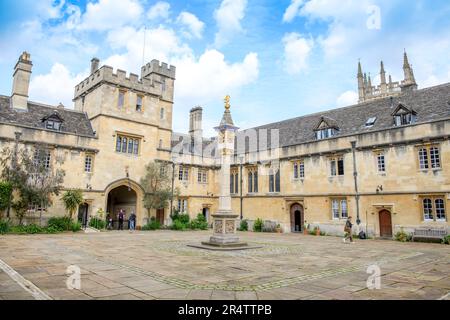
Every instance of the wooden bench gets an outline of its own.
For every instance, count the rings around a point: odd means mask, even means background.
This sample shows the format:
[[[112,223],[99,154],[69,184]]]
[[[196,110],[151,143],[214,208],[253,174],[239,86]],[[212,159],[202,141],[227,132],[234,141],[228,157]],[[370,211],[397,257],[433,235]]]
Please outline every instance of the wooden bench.
[[[412,235],[412,240],[415,241],[418,239],[429,241],[441,241],[441,240],[448,235],[447,229],[439,228],[429,228],[423,227],[425,228],[421,228],[415,229]]]

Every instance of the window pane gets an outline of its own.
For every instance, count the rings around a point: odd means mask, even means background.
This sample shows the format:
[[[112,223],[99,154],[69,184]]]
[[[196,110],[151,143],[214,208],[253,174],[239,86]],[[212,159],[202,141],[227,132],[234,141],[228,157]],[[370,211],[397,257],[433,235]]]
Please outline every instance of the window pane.
[[[423,205],[424,219],[427,220],[433,220],[433,215],[432,200],[430,199],[424,199],[423,201]]]
[[[342,158],[338,160],[338,175],[342,176],[343,174],[344,176],[344,161]]]
[[[138,155],[139,153],[139,142],[140,144],[139,140],[135,140],[134,143],[134,149],[133,151],[135,155]]]
[[[304,164],[302,161],[299,166],[299,174],[300,178],[304,178],[305,176],[305,169]]]
[[[122,153],[126,153],[127,151],[127,139],[128,138],[124,137],[122,139]]]
[[[428,169],[429,167],[428,160],[428,156],[427,149],[423,148],[419,150],[419,161],[420,169]]]
[[[119,152],[121,151],[122,139],[122,137],[118,136],[117,135],[116,146],[116,151]]]
[[[379,154],[377,158],[378,162],[378,170],[379,172],[383,172],[387,171],[385,169],[385,159],[384,155]]]
[[[254,173],[254,186],[253,184],[254,191],[252,192],[257,193],[258,193],[258,173],[256,170]]]
[[[280,192],[280,169],[278,169],[276,173],[275,180],[276,185],[275,188],[275,192]]]
[[[274,192],[274,176],[272,171],[271,170],[269,177],[269,192]]]
[[[335,176],[337,175],[336,168],[336,162],[335,160],[331,160],[331,176]]]
[[[239,174],[236,173],[235,176],[235,193],[238,193],[239,191]]]
[[[118,105],[120,107],[122,107],[124,104],[124,94],[123,92],[119,92]]]
[[[294,163],[293,167],[294,175],[294,179],[298,179],[299,175],[298,174],[298,163]]]
[[[189,170],[188,168],[184,168],[184,180],[188,181],[189,179]]]
[[[332,200],[332,215],[334,219],[339,219],[339,201],[337,200]]]
[[[183,179],[183,167],[180,167],[179,170],[179,181],[182,181]]]
[[[444,220],[446,219],[445,212],[445,207],[444,200],[442,199],[436,199],[435,201],[436,215],[436,219],[439,220]]]
[[[129,139],[128,148],[128,153],[132,154],[133,152],[134,141],[133,139]]]
[[[347,218],[348,216],[347,201],[345,200],[341,200],[341,217],[343,218]]]
[[[230,193],[233,194],[234,194],[234,174],[230,174]]]
[[[92,168],[92,157],[90,156],[86,156],[85,161],[85,172],[91,172]]]
[[[248,174],[248,192],[251,193],[253,192],[253,174],[254,173],[250,172]]]
[[[431,149],[430,147],[430,152],[431,168],[436,169],[434,168],[439,168],[441,167],[440,160],[439,149],[436,147],[432,147]]]

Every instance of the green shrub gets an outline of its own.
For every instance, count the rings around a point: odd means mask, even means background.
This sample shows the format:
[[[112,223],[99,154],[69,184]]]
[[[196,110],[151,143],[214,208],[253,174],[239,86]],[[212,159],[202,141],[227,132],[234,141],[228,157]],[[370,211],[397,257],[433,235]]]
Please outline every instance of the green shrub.
[[[400,231],[395,234],[395,240],[397,241],[404,242],[408,242],[412,240],[412,239],[411,235],[405,232],[402,227],[402,229]]]
[[[100,219],[96,217],[92,217],[89,222],[89,226],[93,228],[95,228],[100,230],[105,229],[106,225],[106,223],[105,221]]]
[[[10,224],[10,222],[6,220],[0,220],[0,234],[5,234],[9,232],[11,227]]]
[[[240,223],[239,231],[248,231],[248,221],[246,220],[242,220]]]
[[[49,226],[51,227],[47,227],[45,230],[46,233],[49,234],[55,234],[61,231],[58,230],[58,229],[53,226]]]
[[[450,243],[450,235],[447,235],[447,236],[443,238],[442,243],[445,244],[449,245]]]
[[[186,230],[187,227],[185,223],[184,225],[180,220],[177,220],[173,221],[173,223],[171,227],[172,230],[183,231],[181,230]]]
[[[30,234],[34,234],[43,233],[44,229],[41,227],[37,225],[33,224],[25,226],[24,227],[25,233]]]
[[[254,223],[253,227],[253,231],[256,232],[262,232],[263,227],[264,223],[262,219],[260,218],[258,218]]]
[[[58,232],[68,231],[71,230],[72,224],[73,223],[70,217],[53,217],[49,219],[48,223],[48,227],[52,227],[54,229],[58,230]]]
[[[208,228],[208,224],[206,219],[202,213],[199,213],[196,219],[192,220],[189,224],[190,229],[195,230],[207,230]]]
[[[81,229],[82,227],[80,222],[74,222],[73,224],[72,222],[71,229],[73,232],[77,232],[81,231]]]
[[[150,222],[146,225],[142,227],[143,232],[144,231],[157,230],[161,228],[161,226],[160,222],[155,219],[155,217],[152,217]]]
[[[177,220],[184,224],[188,224],[190,220],[190,218],[188,214],[182,214],[178,215],[178,216]]]

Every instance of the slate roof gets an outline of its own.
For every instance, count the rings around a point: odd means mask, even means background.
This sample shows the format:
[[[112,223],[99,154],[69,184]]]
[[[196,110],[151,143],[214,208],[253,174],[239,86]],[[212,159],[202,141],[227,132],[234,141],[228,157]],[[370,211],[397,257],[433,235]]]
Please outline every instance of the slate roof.
[[[6,96],[0,96],[0,123],[7,123],[13,125],[18,124],[36,128],[45,129],[45,125],[43,119],[55,114],[59,116],[63,121],[61,126],[61,130],[56,132],[69,133],[93,137],[95,136],[90,122],[86,114],[78,111],[30,102],[28,104],[28,112],[13,110],[15,109],[10,108],[10,97]]]
[[[248,130],[254,130],[258,131],[264,129],[268,130],[268,140],[270,140],[270,129],[279,129],[280,148],[315,141],[315,130],[322,117],[332,119],[339,129],[338,135],[333,138],[341,136],[357,134],[394,128],[394,120],[392,114],[395,109],[401,104],[413,110],[417,113],[417,119],[416,123],[420,123],[450,118],[450,83],[440,85],[410,92],[406,92],[392,98],[388,97],[342,108],[326,111],[269,124],[254,128],[245,130],[238,132],[238,135],[244,134]],[[366,128],[365,124],[370,117],[376,117],[377,119],[374,125]]]

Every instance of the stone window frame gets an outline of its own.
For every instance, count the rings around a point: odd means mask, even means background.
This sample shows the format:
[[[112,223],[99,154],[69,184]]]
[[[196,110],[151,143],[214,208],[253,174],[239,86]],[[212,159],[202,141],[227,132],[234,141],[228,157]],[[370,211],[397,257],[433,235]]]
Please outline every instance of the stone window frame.
[[[248,194],[257,194],[259,191],[259,178],[258,167],[251,167],[247,168],[247,188]]]
[[[143,113],[144,109],[144,95],[138,94],[136,96],[136,112]],[[140,105],[139,102],[139,98],[140,100]]]
[[[422,145],[416,146],[417,163],[419,171],[425,172],[430,170],[435,171],[442,170],[442,154],[441,150],[440,145],[436,144],[428,144],[426,145]]]
[[[422,218],[421,218],[423,222],[429,222],[446,223],[448,219],[447,208],[446,203],[446,199],[445,195],[421,195],[420,198],[420,204],[421,210],[420,210]],[[439,209],[444,216],[444,218],[437,219]],[[438,208],[438,203],[440,203],[443,205]]]
[[[45,162],[43,166],[47,171],[51,169],[53,157],[52,156],[52,150],[50,149],[44,148],[46,149],[35,149],[33,152],[33,162],[34,166],[40,166],[41,164],[41,160]],[[41,155],[41,152],[45,152],[45,160],[43,155]]]
[[[344,155],[338,155],[329,158],[330,169],[329,173],[331,178],[338,177],[344,177],[345,175],[345,162]],[[342,173],[340,172],[340,168],[342,169]],[[341,167],[339,164],[341,161]]]
[[[387,171],[387,166],[386,155],[384,151],[381,151],[376,153],[376,163],[377,173],[383,175],[385,175]]]
[[[126,93],[127,93],[126,90],[119,89],[118,95],[118,99],[117,106],[119,108],[123,108],[125,107]]]
[[[197,182],[200,184],[207,184],[208,182],[208,171],[206,169],[198,168],[197,177]]]
[[[84,172],[89,174],[93,173],[94,167],[94,155],[91,153],[86,153],[84,160]],[[90,163],[88,165],[88,159],[90,159]],[[89,167],[89,171],[88,169]]]
[[[186,198],[179,198],[177,202],[178,202],[177,208],[180,215],[181,214],[188,214],[188,199]]]
[[[293,171],[293,179],[294,181],[303,180],[305,179],[305,164],[304,160],[296,160],[295,162],[294,160],[292,165]]]
[[[178,180],[184,182],[188,182],[189,180],[189,171],[190,171],[188,166],[179,166],[178,175]]]
[[[347,197],[334,197],[330,198],[330,209],[332,220],[338,221],[342,220],[346,220],[349,216],[349,209],[348,202],[349,204]],[[337,218],[335,214],[336,212],[336,208],[337,210]],[[335,205],[337,202],[337,209],[336,206]],[[345,206],[345,212],[343,209]]]
[[[268,174],[268,178],[269,194],[277,194],[281,192],[281,168],[279,167],[275,169],[275,173],[273,168],[270,168]]]
[[[239,194],[240,187],[239,184],[239,174],[238,170],[235,169],[230,171],[230,194],[235,195]]]
[[[120,154],[134,156],[140,156],[142,144],[142,137],[127,134],[121,133],[116,133],[115,152]]]

